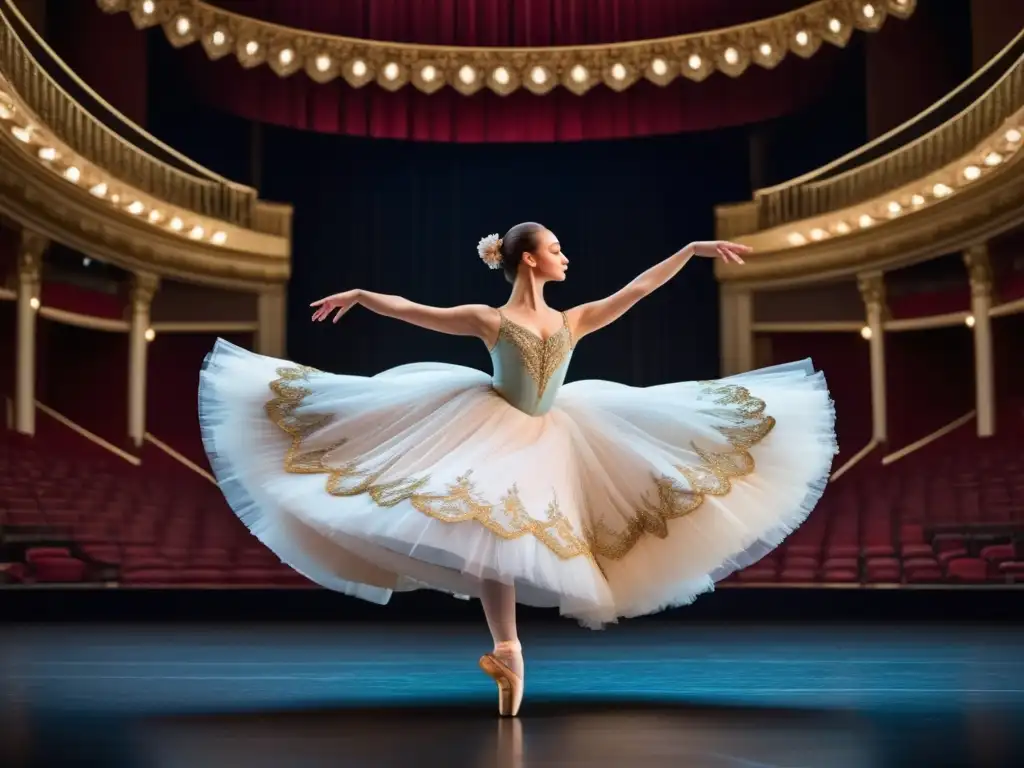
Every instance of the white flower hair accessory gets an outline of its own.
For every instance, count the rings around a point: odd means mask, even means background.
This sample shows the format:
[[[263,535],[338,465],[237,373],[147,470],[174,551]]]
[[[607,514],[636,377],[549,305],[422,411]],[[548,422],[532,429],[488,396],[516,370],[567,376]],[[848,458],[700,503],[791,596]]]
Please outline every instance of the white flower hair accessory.
[[[502,239],[495,233],[482,238],[479,242],[477,248],[479,256],[490,269],[497,269],[501,267],[502,261],[501,249]]]

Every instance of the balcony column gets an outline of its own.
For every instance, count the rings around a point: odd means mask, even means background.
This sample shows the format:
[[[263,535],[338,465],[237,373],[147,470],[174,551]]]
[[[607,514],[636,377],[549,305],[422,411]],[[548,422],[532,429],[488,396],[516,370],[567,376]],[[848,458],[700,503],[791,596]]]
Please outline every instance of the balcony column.
[[[17,432],[27,435],[33,435],[35,431],[36,330],[37,314],[40,304],[41,280],[43,256],[49,244],[48,238],[23,228],[19,245],[17,268],[16,348],[15,413],[14,425]]]
[[[994,362],[991,322],[992,294],[993,282],[987,244],[978,244],[967,249],[963,255],[969,276],[971,292],[971,309],[973,317],[973,330],[976,391],[977,434],[981,437],[992,437],[996,431],[995,406]]]
[[[283,285],[265,289],[259,294],[257,302],[257,316],[258,328],[256,336],[256,351],[260,354],[276,358],[283,358],[285,354],[286,306],[286,295]]]
[[[880,443],[887,442],[887,415],[884,323],[886,312],[886,303],[884,277],[880,271],[858,275],[858,286],[865,305],[866,321],[869,336],[872,416],[872,435],[874,440]]]
[[[147,347],[149,340],[152,301],[159,285],[159,277],[153,274],[144,272],[136,272],[133,276],[130,295],[129,355],[128,366],[128,435],[134,447],[141,447],[144,439],[147,389]]]

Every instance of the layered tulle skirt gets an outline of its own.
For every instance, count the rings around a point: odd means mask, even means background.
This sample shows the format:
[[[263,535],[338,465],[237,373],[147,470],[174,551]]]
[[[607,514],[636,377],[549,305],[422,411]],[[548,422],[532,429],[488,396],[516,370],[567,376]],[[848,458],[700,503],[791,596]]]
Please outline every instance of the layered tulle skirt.
[[[533,417],[512,407],[492,389],[489,375],[470,368],[437,363],[405,365],[371,377],[330,374],[252,353],[221,340],[209,355],[200,377],[199,408],[204,443],[226,500],[252,532],[287,564],[324,587],[383,604],[394,591],[428,588],[475,597],[484,578],[514,584],[520,603],[554,607],[590,627],[687,603],[732,572],[753,563],[775,547],[808,516],[823,491],[836,449],[833,406],[823,377],[805,360],[711,382],[689,382],[639,388],[603,381],[579,381],[563,386],[550,413]]]

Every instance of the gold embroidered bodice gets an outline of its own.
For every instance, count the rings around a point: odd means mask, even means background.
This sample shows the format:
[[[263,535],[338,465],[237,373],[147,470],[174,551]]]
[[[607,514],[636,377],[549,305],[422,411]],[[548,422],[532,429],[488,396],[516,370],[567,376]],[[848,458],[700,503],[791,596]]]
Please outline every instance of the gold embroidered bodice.
[[[510,404],[527,414],[538,416],[547,412],[552,406],[558,391],[564,381],[573,349],[573,342],[566,315],[562,312],[563,326],[546,340],[509,319],[499,309],[500,323],[497,341],[490,351],[493,368],[492,386]]]

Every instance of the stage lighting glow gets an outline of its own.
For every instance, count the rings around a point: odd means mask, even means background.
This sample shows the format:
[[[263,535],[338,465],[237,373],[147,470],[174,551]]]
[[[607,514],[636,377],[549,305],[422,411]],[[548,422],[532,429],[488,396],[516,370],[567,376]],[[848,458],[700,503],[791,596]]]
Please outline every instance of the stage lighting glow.
[[[834,34],[839,34],[842,30],[843,26],[841,21],[837,18],[834,17],[829,20],[828,25],[829,30]]]
[[[128,212],[134,215],[140,215],[146,209],[143,203],[139,201],[133,201],[127,208]]]
[[[183,221],[178,217],[173,217],[169,223],[170,228],[175,231],[181,231],[184,225]]]
[[[1012,128],[1007,130],[1004,136],[1005,140],[1011,144],[1016,144],[1020,142],[1022,138],[1022,135],[1020,130]]]
[[[821,241],[826,237],[827,233],[823,229],[819,228],[814,228],[809,233],[812,240],[817,241]]]
[[[727,63],[731,65],[737,64],[739,60],[739,53],[736,48],[730,47],[725,50],[724,54],[724,58]]]
[[[400,74],[400,70],[398,64],[394,62],[389,62],[384,68],[383,73],[386,79],[392,81],[396,80]]]
[[[36,297],[31,297],[29,302],[30,306],[34,310],[38,310],[40,307],[40,300]]]
[[[577,64],[572,69],[570,74],[574,82],[578,83],[582,83],[586,81],[588,76],[588,72],[586,68],[581,65]]]
[[[938,198],[946,197],[952,193],[952,189],[947,185],[943,183],[938,183],[933,186],[932,191],[933,195]]]
[[[987,166],[992,167],[999,165],[1003,160],[1003,156],[999,153],[994,151],[987,154],[984,161]]]
[[[90,188],[90,193],[96,197],[101,198],[106,196],[108,191],[108,187],[106,183],[101,183],[97,184]]]
[[[77,183],[81,177],[81,173],[79,169],[74,166],[69,166],[64,172],[64,177],[73,183]]]
[[[329,70],[331,66],[331,58],[324,54],[322,54],[316,57],[315,64],[318,71],[325,72]]]
[[[295,55],[293,50],[289,48],[284,48],[279,52],[278,57],[279,62],[283,65],[286,66],[290,65],[293,61]]]
[[[795,38],[797,44],[802,47],[808,45],[810,41],[810,36],[806,31],[802,30],[796,33]]]
[[[872,329],[868,326],[863,326],[860,332],[861,337],[866,340],[870,340],[873,334]]]
[[[760,44],[759,51],[763,57],[769,57],[772,53],[772,47],[769,43],[765,42]]]
[[[216,46],[223,46],[226,42],[226,36],[224,32],[220,30],[215,30],[211,37],[212,42]]]
[[[255,41],[248,41],[245,46],[245,51],[247,55],[252,56],[257,55],[260,50],[260,44]]]
[[[902,211],[902,205],[897,201],[889,201],[887,208],[889,214],[894,216],[900,214]]]
[[[141,8],[144,15],[148,16],[153,14],[156,9],[154,0],[145,0],[142,4]]]
[[[190,238],[196,240],[202,239],[205,233],[204,228],[196,224],[192,229],[189,234]]]
[[[420,74],[424,82],[429,83],[433,82],[437,77],[437,69],[432,65],[426,65],[421,70]]]
[[[969,328],[973,328],[975,325],[975,317],[972,315],[968,315],[965,319],[965,325]]]
[[[185,16],[179,16],[175,22],[175,29],[178,35],[185,37],[191,30],[191,21]]]
[[[969,165],[963,169],[963,175],[966,180],[971,181],[977,180],[981,174],[981,169],[975,165]]]
[[[651,63],[651,71],[657,76],[663,76],[667,74],[668,70],[668,64],[663,58],[655,58]],[[693,61],[693,57],[691,57],[691,62]]]
[[[458,75],[461,82],[466,85],[472,85],[475,81],[477,76],[474,68],[469,65],[463,65],[460,69]]]
[[[57,151],[51,147],[43,147],[38,150],[38,155],[40,159],[47,162],[51,162],[57,158]]]
[[[691,54],[688,59],[688,65],[691,69],[695,71],[700,69],[703,63],[702,57],[697,54]]]
[[[211,240],[215,245],[223,245],[227,240],[227,234],[222,231],[217,231],[212,235]]]
[[[914,194],[911,198],[911,203],[913,206],[918,207],[925,204],[926,201],[923,195],[918,194]]]
[[[862,214],[859,218],[858,222],[860,227],[865,228],[870,227],[874,223],[874,219],[870,215],[866,214]]]
[[[360,78],[366,75],[368,70],[367,65],[362,59],[357,59],[351,63],[351,68],[352,74]]]
[[[621,81],[625,79],[627,75],[627,71],[625,66],[621,63],[617,63],[613,65],[611,71],[612,77],[616,80]]]
[[[510,75],[508,70],[504,67],[499,67],[494,70],[493,76],[495,81],[496,82],[501,85],[507,85],[510,81]]]

